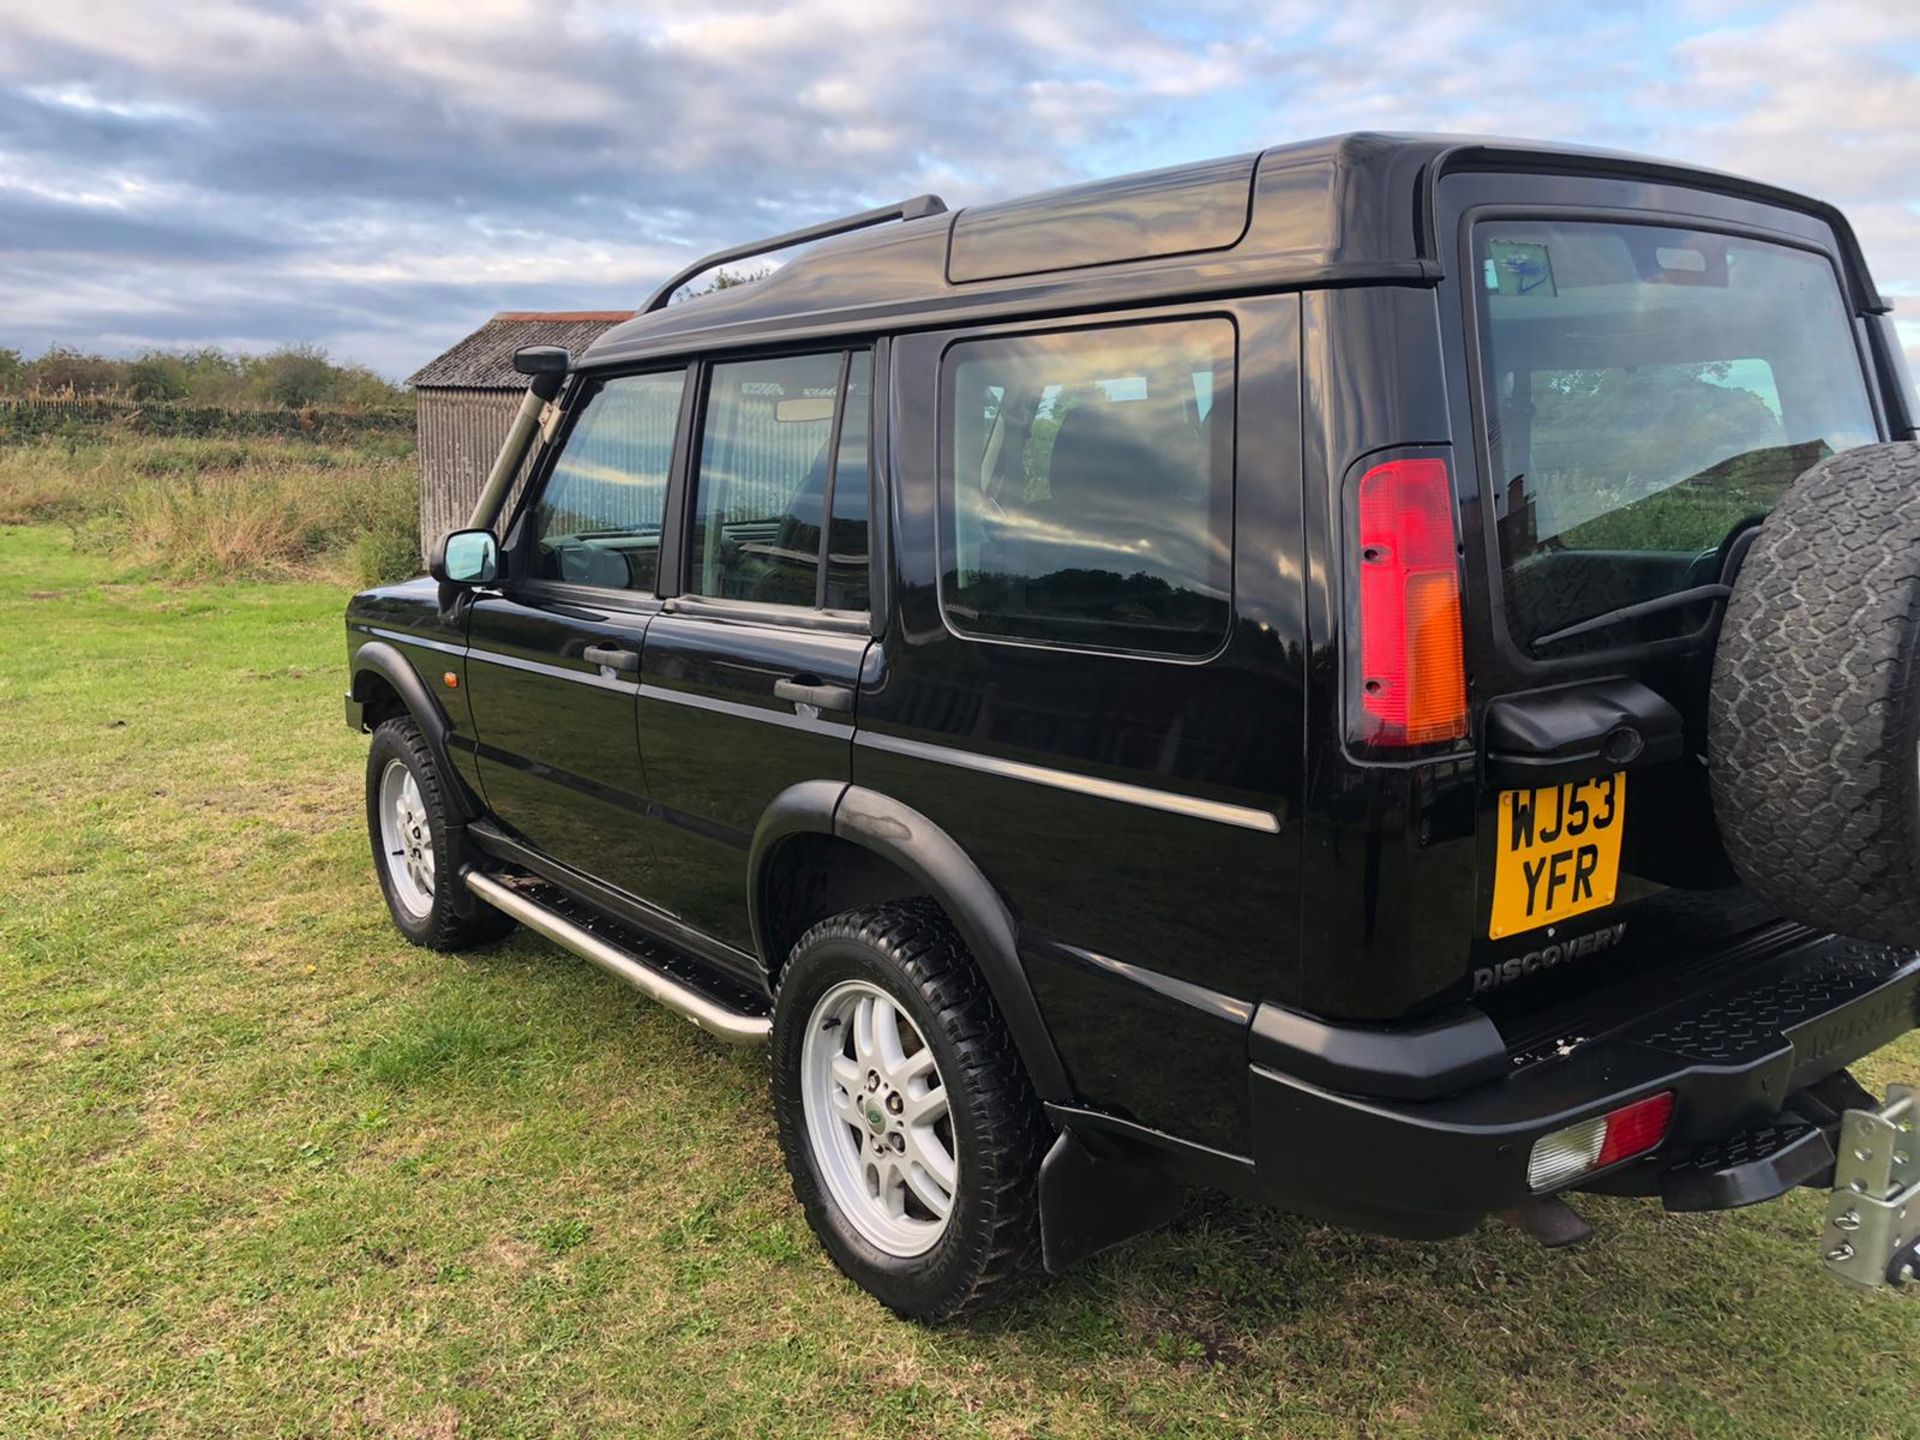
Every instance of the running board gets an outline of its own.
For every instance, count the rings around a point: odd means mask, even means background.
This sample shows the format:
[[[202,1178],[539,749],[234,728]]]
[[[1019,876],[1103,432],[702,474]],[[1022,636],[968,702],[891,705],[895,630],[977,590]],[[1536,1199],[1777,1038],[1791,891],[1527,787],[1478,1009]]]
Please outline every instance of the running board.
[[[650,966],[620,948],[489,875],[469,870],[464,877],[467,887],[483,901],[618,978],[675,1013],[726,1042],[737,1044],[763,1044],[769,1039],[771,1024],[769,1017],[738,1012]]]

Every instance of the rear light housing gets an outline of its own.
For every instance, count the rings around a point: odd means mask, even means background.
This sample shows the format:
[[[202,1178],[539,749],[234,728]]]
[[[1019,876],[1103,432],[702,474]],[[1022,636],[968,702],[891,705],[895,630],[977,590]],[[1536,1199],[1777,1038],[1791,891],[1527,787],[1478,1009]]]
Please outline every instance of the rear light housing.
[[[1357,644],[1348,650],[1352,680],[1348,733],[1355,742],[1372,747],[1402,749],[1459,741],[1469,734],[1462,628],[1462,582],[1453,484],[1446,459],[1436,454],[1393,459],[1367,468],[1354,489],[1355,501],[1350,517],[1354,553],[1350,556]]]
[[[1530,1154],[1527,1175],[1529,1186],[1537,1193],[1558,1189],[1575,1180],[1654,1150],[1664,1140],[1672,1119],[1675,1102],[1674,1091],[1665,1091],[1590,1120],[1549,1133],[1535,1143]]]

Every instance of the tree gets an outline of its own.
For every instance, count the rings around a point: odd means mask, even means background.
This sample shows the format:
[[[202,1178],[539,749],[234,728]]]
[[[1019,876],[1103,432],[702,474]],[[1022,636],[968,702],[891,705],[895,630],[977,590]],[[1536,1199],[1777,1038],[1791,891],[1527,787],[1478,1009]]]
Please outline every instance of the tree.
[[[339,372],[329,361],[325,351],[317,346],[302,344],[284,347],[254,360],[249,367],[249,388],[256,399],[264,403],[291,408],[299,408],[327,403],[335,399],[340,389]]]
[[[128,364],[126,372],[126,390],[135,398],[143,400],[166,401],[185,399],[189,392],[190,373],[187,360],[181,355],[149,350]]]
[[[765,278],[773,273],[773,267],[763,266],[750,271],[734,271],[723,267],[714,272],[711,279],[707,283],[696,288],[692,285],[684,286],[671,297],[670,303],[679,303],[713,293],[753,283]]]

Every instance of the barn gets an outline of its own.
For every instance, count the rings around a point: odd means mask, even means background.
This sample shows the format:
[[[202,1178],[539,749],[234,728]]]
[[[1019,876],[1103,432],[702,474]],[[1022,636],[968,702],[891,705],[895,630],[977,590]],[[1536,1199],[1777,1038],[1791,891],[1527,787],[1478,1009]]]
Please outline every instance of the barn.
[[[529,380],[513,370],[513,354],[521,345],[560,345],[578,355],[607,329],[632,317],[628,311],[585,311],[581,312],[502,312],[407,378],[416,395],[419,454],[421,461],[420,529],[423,552],[442,533],[465,524],[524,395]]]

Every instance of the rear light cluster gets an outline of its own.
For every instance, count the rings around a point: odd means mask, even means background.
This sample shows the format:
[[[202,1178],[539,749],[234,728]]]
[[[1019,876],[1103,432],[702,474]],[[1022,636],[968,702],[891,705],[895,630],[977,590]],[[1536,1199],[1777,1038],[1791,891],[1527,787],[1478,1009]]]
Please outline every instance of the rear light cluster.
[[[1446,460],[1435,457],[1397,459],[1368,469],[1358,484],[1358,551],[1360,646],[1360,715],[1355,738],[1372,745],[1405,747],[1464,738],[1468,728],[1462,637],[1462,588],[1455,527],[1455,499]]]
[[[1675,1100],[1674,1092],[1666,1091],[1591,1120],[1550,1133],[1533,1144],[1526,1177],[1535,1193],[1553,1190],[1583,1176],[1653,1150],[1663,1141],[1671,1121]]]

